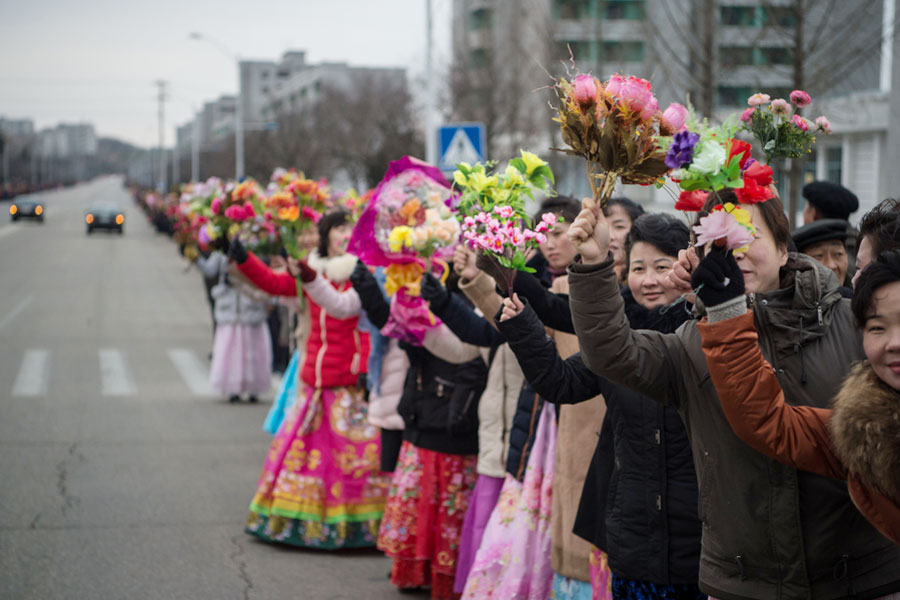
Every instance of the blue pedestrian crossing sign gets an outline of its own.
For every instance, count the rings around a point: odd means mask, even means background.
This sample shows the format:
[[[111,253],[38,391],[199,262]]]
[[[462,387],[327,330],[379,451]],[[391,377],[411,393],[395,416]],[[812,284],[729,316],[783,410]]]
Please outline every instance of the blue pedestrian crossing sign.
[[[439,154],[439,162],[438,166],[442,171],[449,172],[455,171],[457,164],[461,162],[472,164],[485,161],[485,129],[483,123],[473,122],[447,124],[440,127],[438,132]]]

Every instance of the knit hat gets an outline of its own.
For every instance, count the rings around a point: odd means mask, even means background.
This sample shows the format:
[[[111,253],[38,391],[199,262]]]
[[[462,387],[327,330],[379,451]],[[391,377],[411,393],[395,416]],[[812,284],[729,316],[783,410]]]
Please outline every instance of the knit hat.
[[[846,220],[836,219],[822,219],[803,226],[799,228],[792,233],[792,239],[798,251],[803,252],[811,246],[821,242],[835,240],[844,241],[848,238],[847,228],[848,224]]]
[[[848,220],[850,214],[858,210],[859,204],[857,196],[847,189],[840,185],[825,181],[814,181],[803,187],[802,194],[811,205],[816,208],[823,218]]]

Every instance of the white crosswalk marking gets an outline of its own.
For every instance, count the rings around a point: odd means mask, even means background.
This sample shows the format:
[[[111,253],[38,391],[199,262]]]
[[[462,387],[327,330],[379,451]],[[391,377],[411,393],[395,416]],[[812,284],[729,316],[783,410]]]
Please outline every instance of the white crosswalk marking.
[[[136,387],[127,365],[124,355],[118,349],[100,349],[99,356],[101,383],[101,391],[104,396],[127,396],[136,394]]]
[[[168,349],[168,355],[171,361],[193,394],[199,396],[214,396],[216,395],[209,382],[209,375],[208,370],[204,362],[200,360],[192,350],[178,348],[178,349]]]
[[[37,396],[46,394],[48,388],[50,359],[50,352],[45,349],[30,349],[25,352],[21,366],[12,390],[12,396]]]

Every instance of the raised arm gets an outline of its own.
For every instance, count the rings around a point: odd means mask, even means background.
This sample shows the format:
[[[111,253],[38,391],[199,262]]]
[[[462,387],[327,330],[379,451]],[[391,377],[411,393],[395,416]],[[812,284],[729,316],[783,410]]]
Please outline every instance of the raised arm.
[[[489,319],[489,323],[493,323],[492,319],[501,308],[503,299],[496,291],[496,284],[493,278],[482,271],[478,271],[476,275],[470,279],[461,278],[459,286],[461,291],[468,297],[479,311]]]
[[[529,303],[517,316],[496,322],[497,326],[506,339],[528,381],[536,392],[544,399],[555,404],[574,404],[589,400],[604,392],[608,382],[588,369],[581,358],[580,353],[563,360],[551,338],[545,332],[543,326]]]
[[[286,272],[282,273],[275,273],[254,254],[248,252],[246,259],[238,264],[238,269],[252,283],[264,291],[272,295],[289,297],[297,295],[297,283],[293,276]]]
[[[312,301],[319,305],[329,315],[337,319],[347,319],[358,315],[362,307],[359,295],[354,288],[350,287],[344,290],[338,290],[323,276],[319,273],[312,282],[302,284],[303,288]]]
[[[503,342],[502,337],[494,326],[485,318],[479,315],[457,295],[444,288],[437,279],[430,274],[426,274],[423,278],[421,289],[422,298],[429,302],[429,306],[432,312],[445,323],[450,330],[461,340],[466,343],[484,347],[494,346]]]
[[[554,293],[542,285],[538,278],[529,273],[523,272],[517,274],[514,285],[515,292],[521,297],[527,299],[534,312],[543,324],[552,329],[571,334],[575,333],[570,311],[568,295]]]
[[[598,264],[590,265],[574,264],[569,267],[569,297],[573,323],[585,365],[592,371],[660,402],[668,403],[679,395],[674,392],[680,384],[682,369],[689,368],[689,358],[677,335],[647,330],[632,330],[625,315],[624,304],[616,279],[612,257]]]
[[[742,315],[715,322],[701,322],[698,326],[711,379],[717,391],[724,412],[735,434],[744,442],[759,452],[796,468],[835,478],[846,478],[847,474],[832,448],[827,426],[831,411],[807,406],[793,406],[786,403],[782,389],[772,367],[764,358],[758,344],[758,338],[751,311]],[[715,307],[710,312],[712,320]]]
[[[479,347],[462,342],[446,325],[441,324],[428,330],[425,335],[423,342],[423,347],[436,357],[449,363],[460,364],[471,361],[481,355]]]
[[[358,261],[351,276],[350,280],[360,299],[362,307],[372,325],[379,329],[383,328],[389,319],[390,305],[378,281],[362,261]]]

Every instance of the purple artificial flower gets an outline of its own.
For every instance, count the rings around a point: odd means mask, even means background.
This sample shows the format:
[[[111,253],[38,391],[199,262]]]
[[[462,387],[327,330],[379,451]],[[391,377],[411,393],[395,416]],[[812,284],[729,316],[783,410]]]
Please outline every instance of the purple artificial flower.
[[[700,138],[699,134],[688,131],[681,131],[674,134],[673,139],[665,158],[665,164],[672,169],[676,169],[684,167],[690,164],[693,158],[693,151]]]

